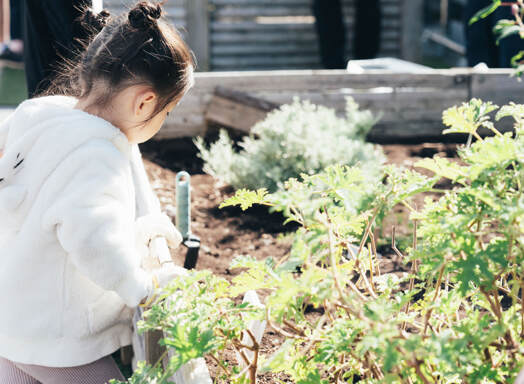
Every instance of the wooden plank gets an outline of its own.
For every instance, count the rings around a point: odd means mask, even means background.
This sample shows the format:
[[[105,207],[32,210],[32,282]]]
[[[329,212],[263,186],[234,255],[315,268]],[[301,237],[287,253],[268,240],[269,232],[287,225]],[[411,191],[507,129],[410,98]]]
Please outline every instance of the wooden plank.
[[[211,30],[214,32],[235,32],[258,31],[271,32],[269,31],[284,33],[288,31],[301,31],[299,32],[309,31],[314,29],[314,25],[309,23],[259,23],[252,21],[245,21],[232,23],[220,21],[211,21]]]
[[[285,44],[268,44],[250,45],[236,44],[213,46],[211,51],[214,58],[225,56],[265,55],[287,55],[291,54],[296,55],[302,55],[307,56],[314,55],[318,56],[319,50],[318,46],[306,43],[300,44],[295,43],[289,44],[283,43]]]
[[[248,93],[233,90],[221,87],[218,87],[206,111],[206,120],[211,123],[238,130],[245,133],[249,133],[254,125],[265,118],[268,112],[279,107],[279,104],[270,102],[260,98],[254,97]]]
[[[378,123],[367,136],[367,140],[375,143],[386,144],[404,142],[416,142],[414,143],[437,141],[442,141],[442,132],[444,127],[440,121],[437,121],[420,121],[408,123],[400,122],[383,124],[385,123]]]
[[[302,93],[298,94],[286,93],[260,93],[256,95],[277,104],[286,104],[292,102],[293,98],[297,96],[303,100],[308,100],[315,104],[322,105],[333,108],[340,114],[344,114],[346,105],[346,96],[352,96],[362,109],[369,109],[381,118],[382,123],[432,120],[441,121],[442,111],[467,99],[468,91],[466,87],[463,90],[451,91],[446,92],[437,90],[375,93]]]
[[[210,69],[210,41],[208,4],[208,0],[189,0],[186,2],[187,12],[187,40],[190,47],[192,48],[197,60],[197,68],[202,71],[206,71]]]
[[[227,32],[217,31],[212,33],[211,40],[214,48],[216,44],[239,44],[255,46],[259,44],[270,43],[305,44],[305,43],[317,45],[318,41],[316,32],[311,28],[300,30],[290,30],[286,31],[257,29],[249,30],[238,30],[231,32]],[[387,30],[382,32],[382,44],[387,44],[392,41],[395,43],[394,47],[398,47],[398,41],[400,38],[400,32],[395,30]],[[348,48],[351,49],[351,44],[348,44]]]
[[[212,60],[213,67],[217,66],[218,67],[253,68],[266,68],[270,66],[276,66],[280,65],[286,67],[291,67],[295,65],[302,65],[306,66],[315,65],[319,63],[318,55],[314,54],[307,55],[303,54],[290,57],[287,55],[278,56],[274,55],[246,56],[245,55],[222,57],[214,57]]]
[[[221,20],[212,20],[210,24],[212,31],[220,31],[224,32],[258,30],[262,30],[267,31],[271,30],[276,31],[303,30],[310,30],[315,28],[314,23],[297,22],[291,23],[284,23],[276,21],[271,23],[261,23],[250,20],[245,20],[234,22],[225,22]],[[382,30],[393,30],[400,31],[401,24],[399,18],[387,18],[382,20]],[[346,25],[350,30],[354,22],[354,18],[350,17],[344,19]]]
[[[251,129],[257,122],[262,121],[268,113],[259,109],[244,105],[222,97],[214,96],[209,106],[205,116],[207,121],[225,127],[233,128],[244,133],[249,133]]]
[[[227,19],[227,18],[252,19],[264,16],[311,16],[311,7],[290,7],[280,6],[276,6],[259,6],[247,7],[249,6],[241,7],[217,7],[214,13],[214,18],[218,19],[222,18]]]
[[[499,105],[503,105],[512,101],[516,103],[524,103],[524,84],[516,78],[512,76],[510,70],[498,70],[490,70],[489,73],[473,73],[471,79],[471,98],[479,98],[485,101],[491,101]]]
[[[146,360],[149,364],[154,365],[162,357],[166,350],[165,346],[160,346],[159,342],[163,337],[163,331],[150,331],[146,334],[145,341],[145,346]]]
[[[226,18],[230,17],[243,18],[254,18],[264,16],[312,16],[312,11],[311,6],[307,4],[298,4],[288,5],[269,3],[271,4],[258,3],[260,4],[249,4],[222,6],[217,6],[215,3],[215,18]],[[381,12],[384,17],[398,16],[401,12],[401,7],[397,4],[386,3],[381,5]],[[343,7],[343,14],[346,16],[355,14],[355,9],[353,5]]]
[[[442,95],[435,97],[435,92],[415,93],[401,94],[366,94],[361,98],[355,98],[362,106],[382,115],[382,119],[370,133],[370,137],[376,142],[389,142],[395,139],[432,140],[440,136],[443,128],[441,117],[443,110],[463,100],[460,96]],[[271,103],[242,92],[226,91],[222,89],[213,98],[206,114],[208,121],[244,132],[248,133],[255,124],[265,118],[268,112],[278,107],[279,103],[287,103],[291,101],[292,95],[277,98],[278,102]],[[324,95],[302,95],[303,99],[307,99],[317,104],[322,104],[334,108],[343,116],[345,110],[345,100],[344,95],[332,95],[328,98]],[[467,90],[463,90],[462,98],[467,96]],[[273,100],[276,100],[267,94],[263,96]],[[388,110],[382,109],[386,103]]]
[[[524,103],[524,87],[514,79],[509,77],[513,70],[490,70],[487,74],[479,73],[466,69],[455,70],[434,70],[429,73],[415,74],[395,74],[382,71],[375,71],[361,75],[350,75],[343,71],[326,71],[325,70],[246,72],[200,73],[196,75],[196,85],[168,119],[166,126],[158,134],[157,139],[193,136],[205,134],[207,127],[205,117],[205,111],[217,86],[221,86],[250,93],[274,102],[290,102],[293,96],[308,97],[315,102],[333,106],[341,112],[344,107],[344,95],[352,95],[365,108],[371,108],[384,114],[378,126],[387,131],[380,134],[394,137],[394,129],[389,127],[399,127],[405,123],[414,130],[420,122],[423,131],[427,131],[429,126],[440,127],[441,113],[445,108],[467,100],[472,96],[488,99],[493,98],[500,104],[510,99]],[[433,128],[432,134],[441,128]],[[409,134],[398,134],[404,138]]]
[[[217,87],[215,91],[213,96],[217,96],[243,105],[251,107],[264,112],[268,112],[278,108],[280,104],[271,102],[260,97],[253,96],[253,94],[248,93],[239,91],[232,89],[221,87]]]
[[[386,71],[370,71],[364,74],[349,74],[344,70],[312,70],[290,71],[268,71],[205,73],[195,74],[195,86],[191,93],[196,94],[206,93],[211,94],[217,86],[241,90],[274,91],[308,91],[351,89],[368,89],[380,87],[399,87],[451,89],[461,88],[467,85],[467,81],[470,71],[466,69],[459,69],[455,70],[430,70],[432,72],[415,74],[390,73]]]
[[[274,63],[269,65],[251,66],[240,67],[229,65],[213,65],[213,71],[218,72],[225,72],[230,71],[235,69],[240,72],[247,71],[258,70],[263,71],[268,70],[272,70],[276,71],[281,70],[296,70],[319,69],[323,68],[320,62],[316,63],[307,63],[307,62],[290,65],[286,63],[281,62],[277,64]]]
[[[485,101],[490,101],[500,106],[513,102],[520,104],[524,103],[524,84],[516,78],[510,75],[507,70],[490,70],[490,74],[478,73],[474,73],[471,78],[471,91],[470,98],[479,98]],[[504,118],[498,123],[497,127],[505,131],[510,131],[513,127],[514,121],[510,118]]]
[[[288,42],[292,41],[296,43],[304,43],[317,44],[317,38],[315,33],[312,29],[311,31],[306,31],[290,34],[278,32],[274,33],[261,31],[259,32],[255,31],[234,33],[226,32],[217,32],[212,34],[211,39],[211,44],[221,44],[219,43],[228,44],[234,43],[243,44],[261,44],[265,43]]]

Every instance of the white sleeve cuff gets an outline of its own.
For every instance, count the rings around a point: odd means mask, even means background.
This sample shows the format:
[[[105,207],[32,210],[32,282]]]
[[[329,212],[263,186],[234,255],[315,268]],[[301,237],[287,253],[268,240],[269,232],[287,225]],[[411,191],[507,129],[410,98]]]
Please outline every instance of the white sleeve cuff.
[[[129,276],[122,280],[115,290],[129,307],[137,307],[140,302],[149,296],[153,289],[153,285],[151,276],[147,272],[142,269],[137,269],[133,275]]]

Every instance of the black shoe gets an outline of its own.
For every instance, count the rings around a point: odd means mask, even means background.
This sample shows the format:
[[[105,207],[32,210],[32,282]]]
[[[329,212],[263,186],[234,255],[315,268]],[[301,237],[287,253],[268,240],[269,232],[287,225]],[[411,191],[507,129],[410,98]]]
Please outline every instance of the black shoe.
[[[9,47],[6,47],[0,55],[0,63],[3,63],[9,66],[12,66],[16,68],[22,68],[23,66],[23,55],[20,53],[13,52]]]

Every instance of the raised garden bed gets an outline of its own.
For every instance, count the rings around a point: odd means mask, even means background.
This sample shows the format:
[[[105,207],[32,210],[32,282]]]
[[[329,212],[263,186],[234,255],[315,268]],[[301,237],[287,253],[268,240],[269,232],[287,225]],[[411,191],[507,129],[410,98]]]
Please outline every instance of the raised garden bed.
[[[265,116],[254,113],[247,115],[245,109],[240,110],[220,97],[216,98],[217,87],[225,88],[230,91],[246,93],[255,98],[277,105],[290,102],[296,97],[335,109],[339,113],[344,114],[347,96],[352,96],[362,109],[368,109],[382,118],[369,134],[370,141],[382,143],[410,142],[419,143],[430,141],[442,142],[442,111],[475,97],[501,105],[513,101],[518,103],[524,101],[524,86],[511,77],[512,69],[477,70],[465,68],[445,70],[429,70],[425,73],[399,73],[381,70],[371,70],[361,74],[351,74],[342,70],[319,70],[201,73],[195,75],[195,86],[167,120],[166,125],[157,135],[158,139],[186,138],[206,134],[210,127],[208,119],[214,104],[221,106],[220,110],[226,120],[235,121],[235,126],[248,127]],[[503,122],[503,129],[511,128],[510,124]]]

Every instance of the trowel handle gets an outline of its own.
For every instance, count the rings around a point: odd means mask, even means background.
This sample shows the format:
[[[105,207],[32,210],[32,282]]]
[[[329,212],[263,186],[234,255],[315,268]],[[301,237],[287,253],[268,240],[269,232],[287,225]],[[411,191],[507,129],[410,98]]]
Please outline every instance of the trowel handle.
[[[188,239],[191,234],[191,229],[190,225],[191,221],[191,195],[190,174],[184,171],[178,173],[176,177],[176,225],[184,240]]]

